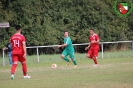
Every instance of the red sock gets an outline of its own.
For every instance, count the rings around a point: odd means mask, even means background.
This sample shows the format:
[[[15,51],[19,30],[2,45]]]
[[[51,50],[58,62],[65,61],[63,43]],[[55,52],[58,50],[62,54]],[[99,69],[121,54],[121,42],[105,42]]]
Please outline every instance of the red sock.
[[[98,64],[97,59],[97,57],[93,57],[94,63],[97,64]]]
[[[89,58],[92,59],[93,59],[92,55],[91,54]]]
[[[11,70],[11,74],[14,74],[17,66],[17,64],[13,64]]]
[[[26,76],[27,74],[27,68],[26,63],[22,63],[22,65],[23,75]]]

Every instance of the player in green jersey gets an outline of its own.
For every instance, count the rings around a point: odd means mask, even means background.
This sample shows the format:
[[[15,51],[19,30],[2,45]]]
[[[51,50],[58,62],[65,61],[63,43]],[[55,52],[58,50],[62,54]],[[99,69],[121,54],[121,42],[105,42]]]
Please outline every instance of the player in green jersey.
[[[66,61],[67,61],[66,67],[67,66],[69,65],[71,60],[72,60],[75,66],[73,67],[76,68],[77,66],[77,64],[75,59],[74,58],[74,47],[73,47],[71,39],[68,35],[68,31],[65,31],[64,34],[64,38],[65,36],[64,40],[64,44],[58,46],[58,48],[63,47],[65,47],[64,51],[62,53],[61,58],[65,60]],[[70,61],[67,57],[68,56],[68,54],[71,59]]]

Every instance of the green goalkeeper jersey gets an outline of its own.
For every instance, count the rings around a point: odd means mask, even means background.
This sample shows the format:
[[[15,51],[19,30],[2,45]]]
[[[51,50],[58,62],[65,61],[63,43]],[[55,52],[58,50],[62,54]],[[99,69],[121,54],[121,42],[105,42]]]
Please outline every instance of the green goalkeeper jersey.
[[[71,38],[70,37],[66,37],[65,39],[64,37],[64,44],[67,44],[67,47],[66,45],[65,50],[69,51],[74,52],[74,48],[72,44]]]

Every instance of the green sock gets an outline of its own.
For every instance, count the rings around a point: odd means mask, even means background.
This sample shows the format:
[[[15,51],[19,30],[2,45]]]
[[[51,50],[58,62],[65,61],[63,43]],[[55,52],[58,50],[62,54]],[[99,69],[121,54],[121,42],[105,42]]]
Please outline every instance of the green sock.
[[[72,59],[72,60],[74,64],[74,65],[78,65],[77,64],[76,60]]]
[[[66,57],[64,57],[64,60],[68,62],[70,62],[70,60]]]

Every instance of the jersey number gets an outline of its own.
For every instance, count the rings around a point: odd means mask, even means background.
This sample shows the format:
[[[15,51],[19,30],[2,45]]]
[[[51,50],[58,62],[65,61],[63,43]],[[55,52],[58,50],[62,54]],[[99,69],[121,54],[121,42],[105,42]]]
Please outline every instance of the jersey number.
[[[19,47],[20,46],[19,43],[20,45],[19,41],[20,40],[13,40],[14,44],[14,47]]]

